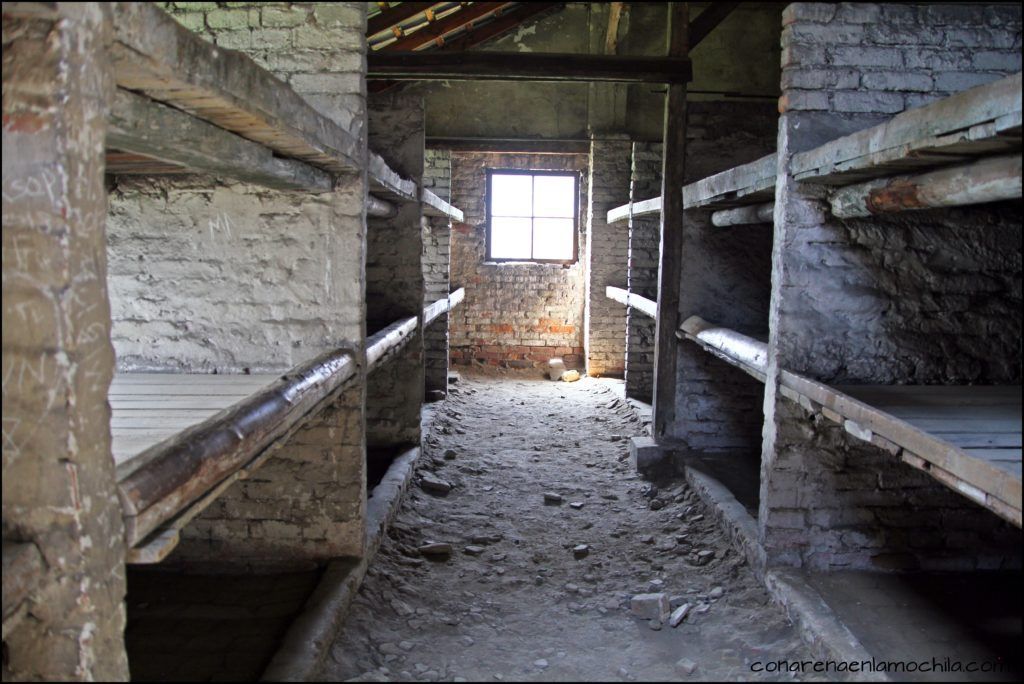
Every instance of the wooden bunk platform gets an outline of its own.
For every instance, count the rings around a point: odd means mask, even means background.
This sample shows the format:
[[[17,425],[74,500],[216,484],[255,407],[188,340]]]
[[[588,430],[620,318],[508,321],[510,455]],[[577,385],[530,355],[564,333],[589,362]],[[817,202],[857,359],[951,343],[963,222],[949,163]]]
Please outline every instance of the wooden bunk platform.
[[[879,177],[921,170],[926,168],[972,161],[979,157],[999,154],[1020,153],[1022,116],[1021,77],[1020,73],[973,88],[921,107],[901,112],[885,123],[836,139],[811,150],[793,155],[789,170],[796,180],[829,185],[847,185]]]
[[[783,370],[779,374],[779,392],[786,398],[841,425],[852,436],[883,449],[1014,524],[1021,527],[1022,402],[1020,386],[958,386],[854,385],[832,386]],[[676,336],[696,343],[710,353],[764,382],[767,371],[767,344],[692,315],[682,325]]]

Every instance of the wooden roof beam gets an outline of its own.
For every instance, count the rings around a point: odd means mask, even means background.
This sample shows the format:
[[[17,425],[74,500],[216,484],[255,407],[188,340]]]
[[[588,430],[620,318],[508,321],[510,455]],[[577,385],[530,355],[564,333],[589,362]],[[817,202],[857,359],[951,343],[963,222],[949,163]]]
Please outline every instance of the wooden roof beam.
[[[690,51],[694,49],[703,39],[739,6],[741,2],[713,2],[706,8],[695,19],[691,21],[689,29]]]
[[[430,2],[401,2],[395,6],[382,10],[379,14],[369,17],[366,36],[370,37],[388,30],[397,25],[431,8],[438,3]]]
[[[444,38],[444,36],[491,15],[512,4],[504,2],[476,2],[446,17],[407,35],[384,47],[381,51],[395,52],[417,50],[422,49]]]
[[[690,82],[692,72],[690,60],[686,57],[624,57],[601,55],[545,53],[474,52],[462,53],[430,51],[392,53],[381,51],[368,55],[368,78],[403,80],[453,80],[598,81],[633,83],[659,83],[682,84]]]

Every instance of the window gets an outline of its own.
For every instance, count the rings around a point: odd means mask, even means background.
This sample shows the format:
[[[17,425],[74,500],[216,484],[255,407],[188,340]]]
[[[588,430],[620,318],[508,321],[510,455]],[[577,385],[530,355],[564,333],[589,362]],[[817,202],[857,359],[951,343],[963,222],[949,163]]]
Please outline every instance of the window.
[[[487,183],[487,259],[493,261],[574,262],[577,256],[578,175],[570,172],[503,170],[489,169]]]

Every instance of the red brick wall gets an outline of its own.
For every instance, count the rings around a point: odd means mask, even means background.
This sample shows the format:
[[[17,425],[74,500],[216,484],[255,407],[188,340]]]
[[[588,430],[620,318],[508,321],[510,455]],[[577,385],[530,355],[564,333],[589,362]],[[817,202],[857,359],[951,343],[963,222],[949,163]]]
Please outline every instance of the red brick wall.
[[[475,361],[489,365],[516,368],[543,367],[554,356],[563,357],[568,367],[583,368],[583,338],[585,221],[581,221],[579,238],[580,252],[578,262],[568,267],[553,264],[507,263],[485,263],[486,200],[486,168],[502,168],[587,171],[587,155],[524,155],[454,152],[452,156],[451,202],[465,212],[465,222],[453,224],[451,239],[451,288],[466,287],[466,300],[453,312],[450,322],[450,351],[452,364],[469,364]],[[581,213],[587,205],[585,175],[581,183]]]

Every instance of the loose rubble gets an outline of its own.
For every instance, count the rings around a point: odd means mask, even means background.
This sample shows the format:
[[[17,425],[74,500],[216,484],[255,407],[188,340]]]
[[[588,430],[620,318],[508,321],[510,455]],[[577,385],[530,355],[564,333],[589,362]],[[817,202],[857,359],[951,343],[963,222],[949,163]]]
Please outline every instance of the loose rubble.
[[[795,630],[775,606],[694,493],[682,482],[647,483],[628,467],[628,440],[610,437],[642,434],[646,423],[613,393],[610,382],[585,377],[571,385],[542,379],[501,379],[464,374],[443,402],[430,405],[434,420],[424,429],[422,454],[416,468],[416,487],[409,488],[318,678],[333,681],[643,681],[691,678],[726,680],[751,679],[750,662],[768,659],[813,659]]]

